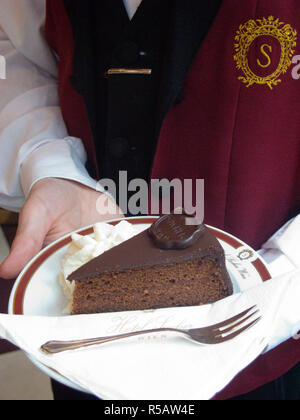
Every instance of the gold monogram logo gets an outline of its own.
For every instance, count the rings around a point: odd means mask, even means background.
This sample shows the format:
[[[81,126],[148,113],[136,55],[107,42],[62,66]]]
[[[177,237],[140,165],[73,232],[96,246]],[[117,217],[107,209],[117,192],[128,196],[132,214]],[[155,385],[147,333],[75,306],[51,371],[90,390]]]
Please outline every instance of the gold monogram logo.
[[[291,65],[297,42],[297,31],[292,28],[289,24],[285,24],[272,16],[265,18],[255,20],[251,20],[240,26],[235,38],[235,53],[234,57],[238,70],[242,70],[245,75],[238,78],[242,81],[249,87],[255,84],[262,85],[267,85],[271,90],[281,82],[280,76],[285,73]],[[255,49],[255,59],[250,63],[252,49]],[[275,52],[279,50],[277,57]],[[256,57],[259,52],[259,58]]]

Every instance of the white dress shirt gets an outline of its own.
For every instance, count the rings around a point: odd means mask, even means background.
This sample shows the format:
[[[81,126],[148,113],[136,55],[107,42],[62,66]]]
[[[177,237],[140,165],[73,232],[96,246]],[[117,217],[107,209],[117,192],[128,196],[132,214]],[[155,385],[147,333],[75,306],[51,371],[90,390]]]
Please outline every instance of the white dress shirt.
[[[124,4],[128,14],[128,15],[131,20],[135,13],[142,1],[143,0],[123,0]]]
[[[92,188],[96,188],[96,181],[89,176],[85,168],[86,158],[86,152],[80,139],[69,136],[60,111],[57,84],[57,63],[43,36],[43,29],[45,18],[45,0],[2,0],[0,14],[0,55],[4,56],[6,61],[6,80],[0,80],[0,164],[1,171],[0,184],[0,207],[15,211],[19,211],[32,187],[38,180],[49,177],[54,177],[75,180]],[[124,4],[131,19],[142,0],[124,0]]]
[[[33,185],[41,179],[52,177],[74,180],[92,188],[96,188],[96,181],[90,177],[85,167],[87,157],[83,144],[80,139],[69,136],[60,111],[57,84],[57,64],[56,59],[43,37],[43,29],[45,18],[45,0],[1,0],[0,19],[0,54],[6,58],[6,79],[0,81],[0,207],[15,211],[20,210]],[[300,215],[283,228],[279,233],[266,243],[261,253],[266,260],[271,260],[275,275],[279,271],[288,271],[296,266],[300,266]],[[123,0],[130,19],[135,13],[142,0]]]

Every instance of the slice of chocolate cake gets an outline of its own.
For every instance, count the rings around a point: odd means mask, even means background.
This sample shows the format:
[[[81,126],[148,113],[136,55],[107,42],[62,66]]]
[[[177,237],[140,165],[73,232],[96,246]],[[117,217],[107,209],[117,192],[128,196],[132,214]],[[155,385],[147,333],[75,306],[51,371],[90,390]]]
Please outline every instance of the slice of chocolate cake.
[[[198,305],[214,302],[231,295],[233,291],[232,284],[225,266],[225,257],[223,249],[215,237],[205,225],[195,225],[187,224],[187,218],[183,215],[174,214],[161,217],[147,230],[111,249],[86,264],[69,276],[68,280],[74,283],[72,314],[81,314],[123,311]]]

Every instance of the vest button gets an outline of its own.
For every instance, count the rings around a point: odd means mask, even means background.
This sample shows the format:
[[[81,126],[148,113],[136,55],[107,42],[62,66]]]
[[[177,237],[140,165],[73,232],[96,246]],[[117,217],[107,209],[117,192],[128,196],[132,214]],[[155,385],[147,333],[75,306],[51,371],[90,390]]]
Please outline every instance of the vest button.
[[[124,43],[120,45],[117,49],[115,53],[116,57],[120,63],[121,64],[127,65],[134,64],[139,60],[140,56],[140,52],[139,48],[137,44],[133,42],[124,42]]]
[[[129,144],[127,140],[127,139],[119,137],[114,139],[110,141],[108,146],[109,152],[112,156],[118,159],[121,159],[125,157],[129,150]]]

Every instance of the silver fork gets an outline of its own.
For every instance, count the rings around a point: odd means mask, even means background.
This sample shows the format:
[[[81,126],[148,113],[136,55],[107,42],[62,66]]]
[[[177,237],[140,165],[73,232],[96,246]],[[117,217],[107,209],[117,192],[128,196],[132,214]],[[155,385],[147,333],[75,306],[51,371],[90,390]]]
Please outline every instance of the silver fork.
[[[64,341],[50,341],[41,346],[42,351],[47,354],[54,354],[62,352],[105,343],[121,339],[139,335],[161,332],[176,332],[184,335],[194,341],[204,345],[219,344],[231,340],[241,334],[255,325],[261,318],[259,315],[256,319],[251,320],[259,311],[256,305],[231,318],[217,324],[203,328],[186,329],[168,328],[158,328],[132,332],[125,333],[112,336],[95,338],[82,340]]]

